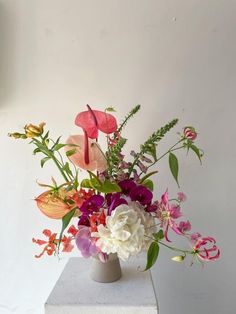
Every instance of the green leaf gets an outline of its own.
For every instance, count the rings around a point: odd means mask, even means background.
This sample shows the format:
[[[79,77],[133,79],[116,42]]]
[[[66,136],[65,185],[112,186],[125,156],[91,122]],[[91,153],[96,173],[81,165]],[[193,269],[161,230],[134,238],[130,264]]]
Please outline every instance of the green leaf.
[[[151,268],[155,263],[158,257],[159,251],[159,246],[157,242],[152,242],[148,250],[147,255],[147,262],[146,266],[145,271]]]
[[[91,180],[87,179],[83,179],[80,184],[80,185],[82,188],[86,188],[93,189],[94,187],[91,182]]]
[[[153,171],[147,174],[143,177],[141,179],[139,183],[142,184],[143,180],[144,181],[151,176],[159,172],[157,171]]]
[[[63,147],[67,145],[63,144],[55,144],[52,148],[53,151],[57,151],[61,149]]]
[[[34,155],[42,151],[38,148],[35,148],[33,151],[33,153]]]
[[[96,188],[99,192],[106,193],[121,192],[121,188],[120,187],[117,183],[113,182],[110,181],[106,179],[102,184],[103,185],[99,186]]]
[[[76,148],[74,148],[74,149],[66,151],[67,158],[68,157],[69,157],[76,153]]]
[[[154,237],[156,241],[162,240],[164,238],[164,234],[162,229],[160,230],[156,233],[153,233],[153,237]]]
[[[191,148],[192,150],[197,156],[201,164],[202,164],[202,159],[201,161],[202,154],[200,152],[199,148],[194,145],[195,144],[190,144],[189,146],[190,150]]]
[[[40,163],[42,168],[43,168],[44,164],[49,160],[52,158],[50,157],[43,157],[45,158],[41,159]]]
[[[179,188],[178,177],[178,170],[179,172],[178,160],[176,156],[172,153],[170,151],[169,156],[169,164],[171,172],[177,183],[177,184]]]
[[[67,161],[64,166],[63,165],[62,170],[66,172],[67,174],[72,176],[73,175],[71,170],[70,169],[69,163]]]
[[[60,233],[58,247],[58,252],[59,250],[59,249],[62,237],[65,229],[66,229],[75,213],[76,209],[75,207],[74,209],[73,209],[65,215],[62,219],[62,228]]]
[[[87,170],[89,174],[91,182],[95,182],[95,185],[101,186],[102,184],[103,183],[99,180],[98,176],[97,176],[92,172],[88,170]]]
[[[43,142],[44,141],[48,138],[49,134],[49,131],[47,131],[47,132],[43,138]]]
[[[149,179],[146,179],[146,180],[142,182],[142,185],[146,187],[152,191],[153,191],[154,187],[153,181]]]
[[[107,107],[105,110],[105,111],[110,112],[116,112],[116,110],[112,107]]]

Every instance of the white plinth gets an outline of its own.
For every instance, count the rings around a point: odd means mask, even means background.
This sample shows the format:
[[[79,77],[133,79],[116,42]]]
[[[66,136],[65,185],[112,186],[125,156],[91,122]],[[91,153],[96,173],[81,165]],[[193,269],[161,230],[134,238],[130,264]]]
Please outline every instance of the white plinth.
[[[143,266],[144,263],[142,259],[133,259],[131,262],[121,263],[122,273],[122,277],[119,281],[112,283],[98,283],[90,279],[89,274],[91,260],[80,258],[71,258],[67,264],[51,293],[45,305],[45,314],[158,314],[157,302],[152,282],[151,274],[149,271],[145,272],[141,272],[137,270],[137,266]]]

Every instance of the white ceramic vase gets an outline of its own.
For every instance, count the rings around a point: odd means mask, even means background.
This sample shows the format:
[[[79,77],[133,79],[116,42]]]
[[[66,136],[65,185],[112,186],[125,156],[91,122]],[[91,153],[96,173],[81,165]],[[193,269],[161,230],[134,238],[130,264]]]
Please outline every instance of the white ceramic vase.
[[[101,262],[98,257],[96,257],[92,258],[92,262],[90,274],[91,277],[94,281],[104,283],[110,283],[119,280],[121,277],[121,269],[119,259],[116,254],[110,254],[107,261],[105,262]]]

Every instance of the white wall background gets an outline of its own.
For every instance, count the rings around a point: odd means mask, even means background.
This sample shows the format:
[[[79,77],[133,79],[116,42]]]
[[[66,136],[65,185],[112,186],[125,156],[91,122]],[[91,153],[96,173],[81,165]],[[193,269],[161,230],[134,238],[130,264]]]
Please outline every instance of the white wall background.
[[[154,270],[155,281],[161,314],[236,314],[235,231],[235,192],[236,182],[235,169],[236,147],[235,107],[236,85],[236,0],[102,0],[98,1],[66,0],[0,0],[0,143],[1,147],[0,172],[0,213],[0,313],[43,314],[43,304],[66,262],[66,257],[59,263],[56,258],[45,258],[36,261],[33,257],[38,248],[31,243],[31,237],[39,235],[46,226],[58,230],[60,225],[56,224],[40,214],[32,199],[42,191],[35,182],[36,178],[45,183],[56,170],[48,165],[41,171],[37,158],[33,158],[30,147],[25,143],[9,139],[5,135],[12,130],[17,130],[26,123],[46,121],[54,136],[63,134],[65,139],[69,134],[77,133],[77,129],[73,124],[75,114],[83,109],[86,103],[102,109],[110,105],[116,106],[119,119],[136,103],[143,104],[142,112],[131,123],[125,134],[130,139],[128,147],[136,147],[153,131],[174,117],[180,117],[178,132],[186,124],[194,125],[199,132],[199,143],[205,149],[204,165],[200,166],[195,158],[182,156],[180,181],[181,187],[188,195],[185,211],[188,218],[192,220],[195,229],[217,238],[222,252],[221,260],[207,265],[204,269],[197,265],[191,268],[187,265],[171,263],[169,253],[164,250]],[[168,185],[171,193],[175,193],[177,189],[169,173],[166,160],[161,165],[157,181],[157,197]],[[161,151],[176,139],[175,130],[160,147]]]

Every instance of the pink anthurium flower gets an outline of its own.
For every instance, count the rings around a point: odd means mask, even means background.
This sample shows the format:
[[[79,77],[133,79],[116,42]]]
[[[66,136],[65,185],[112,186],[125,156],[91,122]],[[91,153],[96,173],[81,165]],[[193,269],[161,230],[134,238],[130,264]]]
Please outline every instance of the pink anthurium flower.
[[[73,144],[77,146],[65,146],[65,150],[68,151],[74,149],[75,149],[75,153],[73,155],[69,156],[69,158],[74,164],[83,169],[92,171],[96,170],[100,172],[106,171],[107,167],[107,162],[105,157],[101,150],[99,145],[95,142],[89,139],[88,140],[87,147],[88,151],[89,161],[87,164],[84,157],[84,152],[86,144],[86,140],[83,135],[72,135],[67,139],[66,144]]]
[[[98,137],[98,132],[99,130],[104,133],[106,134],[110,134],[116,131],[117,129],[117,123],[115,117],[108,113],[96,110],[92,110],[87,104],[88,110],[82,112],[77,115],[75,120],[75,124],[83,129],[84,133],[85,142],[84,149],[84,160],[85,164],[89,164],[90,160],[89,149],[89,145],[88,139],[97,139]]]

